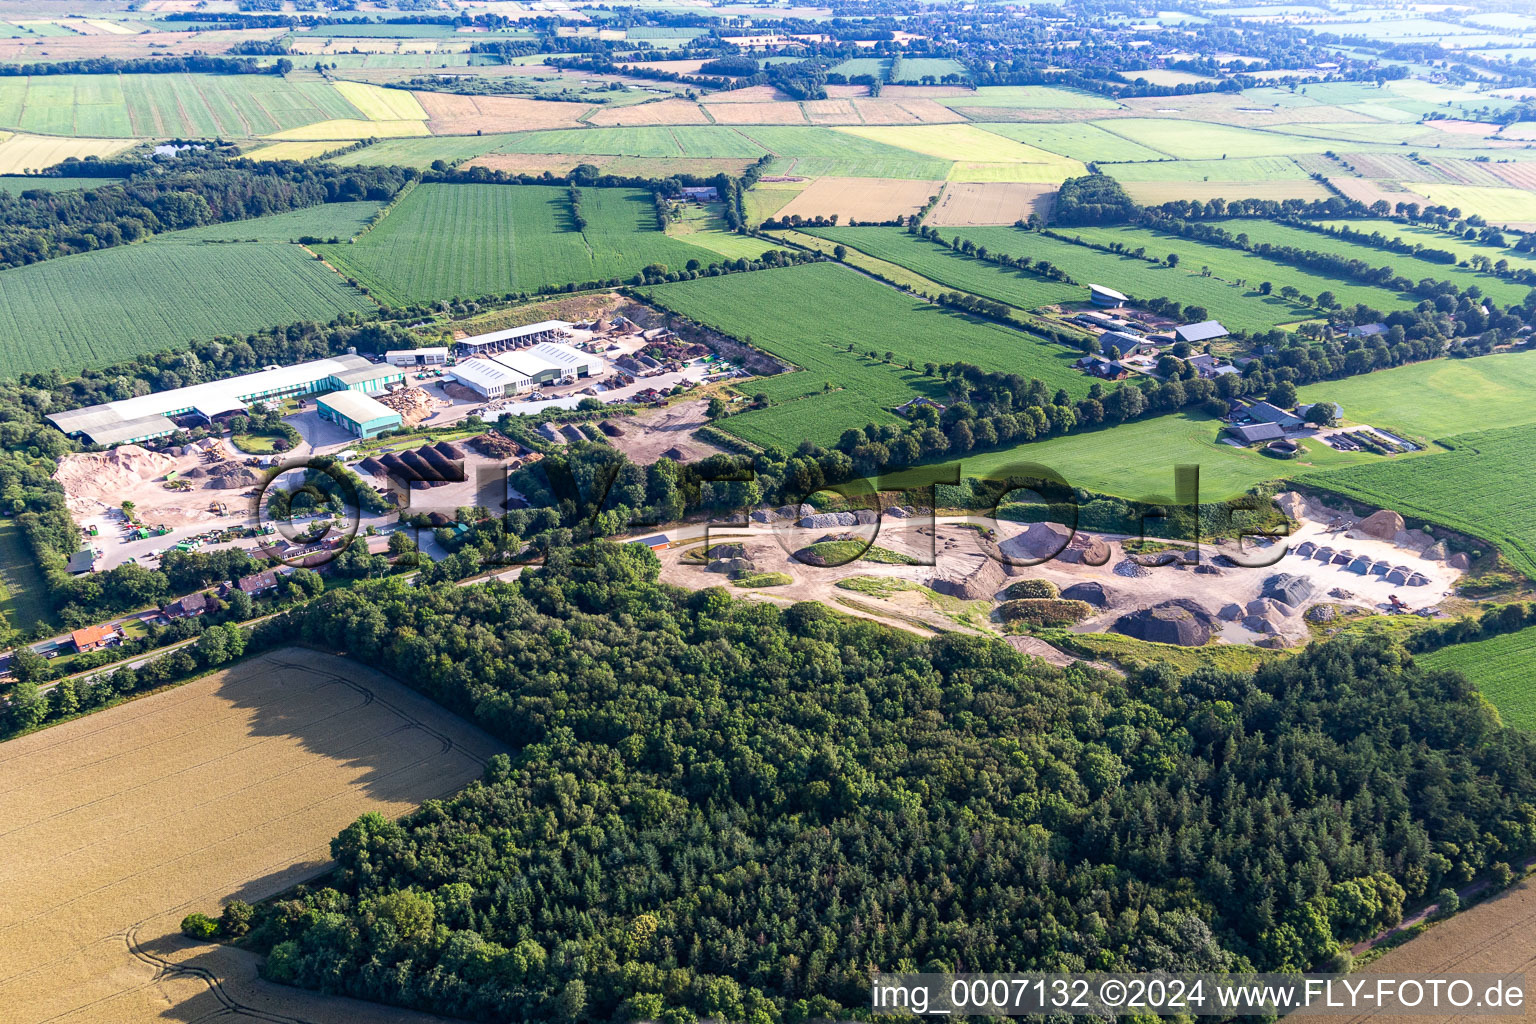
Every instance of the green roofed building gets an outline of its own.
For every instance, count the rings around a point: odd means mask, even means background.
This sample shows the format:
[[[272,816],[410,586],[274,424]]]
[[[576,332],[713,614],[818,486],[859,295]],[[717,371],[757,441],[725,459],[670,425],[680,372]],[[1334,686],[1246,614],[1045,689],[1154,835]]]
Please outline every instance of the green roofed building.
[[[346,390],[321,396],[316,399],[317,411],[321,419],[336,423],[360,438],[374,437],[386,431],[400,428],[403,422],[401,415],[374,399],[358,391]]]

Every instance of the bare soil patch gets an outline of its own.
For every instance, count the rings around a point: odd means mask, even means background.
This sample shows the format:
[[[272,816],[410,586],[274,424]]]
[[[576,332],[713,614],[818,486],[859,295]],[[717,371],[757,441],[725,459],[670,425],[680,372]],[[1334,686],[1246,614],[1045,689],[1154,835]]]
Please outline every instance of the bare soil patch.
[[[1328,182],[1345,196],[1370,206],[1379,200],[1384,200],[1394,207],[1401,202],[1414,202],[1422,206],[1429,203],[1428,198],[1391,183],[1358,178],[1331,177]]]
[[[1501,163],[1485,165],[1486,169],[1498,177],[1505,185],[1528,190],[1536,191],[1536,163],[1524,162],[1526,163]]]
[[[712,102],[703,105],[715,122],[725,124],[806,124],[806,119],[799,103],[783,101],[743,102]]]
[[[938,193],[942,182],[891,179],[826,177],[817,179],[775,214],[781,218],[796,215],[806,218],[838,215],[842,221],[883,221],[917,213],[930,197]]]
[[[865,122],[871,124],[898,124],[917,123],[922,124],[963,122],[966,118],[950,108],[925,97],[891,97],[883,93],[879,98],[855,100],[855,105]]]
[[[1021,219],[1027,220],[1031,213],[1039,214],[1042,219],[1049,220],[1057,189],[1049,185],[1022,183],[950,183],[925,222],[938,226],[1010,225]]]
[[[624,432],[622,436],[609,437],[607,441],[639,464],[654,462],[665,453],[676,448],[689,462],[720,453],[724,450],[690,435],[708,423],[705,413],[707,400],[699,400],[675,403],[664,408],[630,417],[616,417],[612,423]]]
[[[442,93],[419,92],[414,94],[428,114],[430,130],[436,134],[504,133],[580,126],[579,116],[591,109],[588,104],[533,100],[512,96],[465,96]]]
[[[770,85],[761,85],[711,94],[709,98],[711,103],[717,104],[728,103],[758,103],[774,101],[788,102],[788,96]]]
[[[255,958],[239,951],[193,943],[179,935],[179,921],[190,911],[217,914],[223,900],[260,900],[326,870],[329,839],[364,811],[398,816],[430,798],[449,794],[479,775],[497,745],[489,737],[403,686],[357,663],[309,651],[286,648],[182,686],[0,745],[0,858],[0,943],[28,953],[0,968],[0,1001],[8,1020],[191,1021],[220,1010],[241,1018],[342,1022],[427,1021],[423,1015],[268,984],[256,978]]]

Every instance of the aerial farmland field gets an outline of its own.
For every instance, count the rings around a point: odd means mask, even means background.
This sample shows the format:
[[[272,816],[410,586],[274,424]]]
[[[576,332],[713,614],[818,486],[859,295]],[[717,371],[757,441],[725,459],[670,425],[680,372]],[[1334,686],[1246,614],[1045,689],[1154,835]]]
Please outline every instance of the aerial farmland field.
[[[301,320],[328,321],[343,312],[372,310],[374,304],[299,246],[267,243],[233,244],[184,243],[170,239],[95,251],[0,271],[0,373],[14,374],[56,367],[72,371],[223,334],[240,334]]]
[[[1407,517],[1415,517],[1494,542],[1513,566],[1536,579],[1536,493],[1529,485],[1529,468],[1536,449],[1536,424],[1518,426],[1461,434],[1442,440],[1452,451],[1431,453],[1422,457],[1302,476],[1298,481],[1381,507],[1392,508]]]
[[[1079,300],[1087,294],[1082,286],[1046,279],[1033,274],[1003,268],[934,243],[899,228],[806,228],[808,233],[847,245],[880,259],[906,267],[942,284],[1026,309],[1031,309],[1047,304]],[[957,227],[953,232],[962,237],[970,237],[971,228]],[[1027,236],[1015,233],[1020,240]],[[1022,244],[1017,251],[1025,252]]]
[[[1286,224],[1255,218],[1240,218],[1215,222],[1233,235],[1246,234],[1254,245],[1265,243],[1330,253],[1348,259],[1360,260],[1371,268],[1390,267],[1397,274],[1411,281],[1427,278],[1451,281],[1463,289],[1476,286],[1502,306],[1521,303],[1531,290],[1529,286],[1466,268],[1420,260],[1411,256]]]
[[[751,387],[779,403],[839,388],[860,399],[845,404],[846,412],[832,415],[836,402],[817,403],[826,415],[800,418],[804,436],[829,445],[848,427],[867,423],[867,401],[887,410],[920,393],[935,394],[942,390],[940,379],[922,375],[924,364],[964,361],[987,369],[1038,378],[1077,396],[1087,392],[1088,380],[1070,366],[1077,352],[1019,331],[934,307],[840,266],[818,264],[655,286],[647,292],[660,305],[745,340],[802,369],[756,382]],[[753,413],[743,413],[722,425],[749,438]],[[884,332],[881,325],[903,323],[900,332]],[[893,354],[889,364],[882,358],[887,350]],[[771,417],[776,424],[787,414]]]
[[[1139,298],[1167,297],[1188,305],[1200,305],[1231,329],[1259,330],[1304,319],[1316,311],[1287,302],[1275,294],[1265,298],[1256,292],[1257,280],[1239,288],[1214,277],[1204,277],[1187,267],[1171,268],[1128,256],[1121,256],[1010,227],[970,227],[945,230],[944,235],[967,239],[994,252],[1046,261],[1066,272],[1078,283],[1074,286],[1043,279],[1034,274],[998,267],[908,235],[902,228],[816,229],[815,233],[840,240],[875,255],[900,263],[911,260],[914,269],[941,283],[1025,308],[1048,302],[1087,300],[1087,284],[1109,282]]]
[[[1511,268],[1536,270],[1536,256],[1511,249],[1487,245],[1426,226],[1385,219],[1363,218],[1316,221],[1321,226],[1338,228],[1342,227],[1361,232],[1382,234],[1385,238],[1402,240],[1408,244],[1452,252],[1459,261],[1468,261],[1480,254],[1495,262],[1503,259]]]
[[[1531,666],[1536,660],[1536,626],[1519,631],[1472,642],[1452,645],[1417,657],[1418,661],[1430,667],[1460,672],[1479,689],[1498,709],[1504,723],[1527,729],[1536,728],[1536,680],[1532,679]]]
[[[326,870],[329,838],[366,811],[396,818],[429,798],[446,796],[478,776],[498,746],[489,737],[421,696],[357,663],[305,650],[283,649],[169,690],[0,744],[6,782],[0,789],[0,814],[8,828],[0,846],[8,870],[0,877],[0,941],[30,955],[9,965],[0,978],[0,1000],[10,1021],[74,1019],[128,1024],[166,1018],[190,1020],[218,1011],[238,1019],[351,1021],[363,1024],[426,1022],[422,1016],[259,981],[253,955],[181,937],[178,923],[191,910],[216,916],[231,894],[257,901]]]
[[[984,86],[968,93],[940,98],[940,102],[953,107],[999,107],[1052,110],[1063,109],[1116,109],[1120,106],[1112,99],[1093,93],[1049,86]]]
[[[1226,160],[1168,160],[1122,163],[1102,163],[1099,170],[1123,182],[1209,181],[1250,183],[1276,181],[1309,180],[1309,175],[1287,156],[1237,158]]]
[[[1307,445],[1307,454],[1299,461],[1281,462],[1251,450],[1218,443],[1222,423],[1202,413],[1185,411],[973,455],[960,461],[962,476],[974,478],[1003,473],[1008,467],[1028,462],[1051,468],[1074,487],[1134,500],[1172,500],[1176,465],[1199,465],[1202,503],[1211,503],[1237,497],[1259,483],[1315,468],[1346,467],[1377,459],[1373,456],[1340,452],[1314,442]]]
[[[1536,352],[1502,353],[1468,359],[1435,359],[1334,381],[1306,385],[1297,392],[1303,401],[1333,401],[1343,405],[1345,420],[1404,431],[1418,440],[1427,441],[1471,430],[1536,423],[1536,404],[1529,399],[1536,386]]]
[[[1049,123],[1045,122],[1018,122],[1014,123],[982,123],[978,127],[1021,143],[1083,162],[1141,161],[1162,161],[1170,159],[1169,154],[1128,140],[1098,125],[1086,122]]]
[[[43,170],[70,158],[84,159],[93,156],[106,157],[120,152],[136,144],[132,139],[75,138],[23,134],[0,133],[0,174],[10,175]]]
[[[1243,280],[1250,288],[1265,280],[1271,282],[1276,291],[1288,285],[1297,288],[1304,295],[1315,297],[1324,291],[1331,291],[1340,303],[1348,305],[1359,303],[1387,311],[1413,307],[1418,299],[1343,278],[1337,278],[1233,248],[1201,242],[1179,236],[1137,227],[1071,227],[1061,233],[1099,244],[1119,243],[1129,250],[1144,248],[1149,256],[1160,257],[1176,253],[1180,258],[1180,269],[1194,271],[1209,267],[1214,277],[1232,281]]]
[[[1024,144],[968,124],[948,125],[845,127],[834,130],[871,141],[908,150],[935,158],[956,161],[958,166],[948,175],[953,181],[1033,181],[1057,183],[1066,178],[1082,174],[1085,169],[1080,162]]]
[[[543,286],[630,276],[653,262],[681,268],[690,258],[706,265],[720,258],[711,252],[667,236],[659,228],[650,193],[623,189],[583,189],[583,212],[589,224],[584,232],[576,229],[567,188],[473,184],[425,184],[406,196],[378,225],[351,244],[317,246],[327,259],[393,305],[536,290]]]

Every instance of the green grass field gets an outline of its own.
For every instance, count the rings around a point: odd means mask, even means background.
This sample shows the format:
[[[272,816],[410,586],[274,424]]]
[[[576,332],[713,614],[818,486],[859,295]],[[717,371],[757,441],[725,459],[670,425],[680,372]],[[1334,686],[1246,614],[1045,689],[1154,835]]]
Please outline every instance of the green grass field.
[[[956,75],[963,79],[969,78],[969,73],[963,64],[951,58],[903,58],[898,60],[892,70],[891,77],[892,82],[920,83],[924,77],[930,77],[936,81],[940,81],[947,75]]]
[[[240,334],[301,320],[328,321],[346,310],[372,310],[374,304],[298,246],[271,244],[188,244],[169,239],[62,257],[0,272],[0,376],[57,368],[66,373],[223,334]]]
[[[890,66],[890,58],[870,57],[848,58],[828,69],[829,73],[852,77],[862,75],[872,76],[876,82],[886,82],[886,72]]]
[[[691,258],[705,265],[720,259],[714,252],[671,238],[659,230],[650,194],[636,189],[583,189],[583,212],[589,224],[585,232],[576,229],[565,187],[427,184],[415,189],[383,220],[354,244],[317,246],[327,259],[393,306],[458,297],[468,298],[536,290],[542,286],[626,277],[655,262],[680,269]]]
[[[1238,218],[1213,222],[1234,235],[1246,234],[1253,244],[1266,243],[1330,253],[1348,259],[1357,259],[1374,268],[1391,267],[1395,273],[1411,281],[1417,281],[1427,277],[1454,282],[1462,290],[1475,285],[1502,306],[1521,303],[1532,288],[1493,275],[1451,265],[1430,262],[1363,243],[1355,242],[1294,226],[1256,218]]]
[[[1433,228],[1407,224],[1389,219],[1368,219],[1358,219],[1317,221],[1321,225],[1331,227],[1347,227],[1355,231],[1370,233],[1378,232],[1386,238],[1403,240],[1409,244],[1453,252],[1461,262],[1482,254],[1495,262],[1503,258],[1513,268],[1536,269],[1536,257],[1516,252],[1512,249],[1486,245],[1453,236]]]
[[[1306,180],[1309,176],[1289,157],[1272,156],[1218,160],[1165,160],[1153,162],[1105,164],[1100,169],[1104,173],[1125,182],[1164,182],[1197,181],[1236,182]]]
[[[506,135],[487,135],[483,136],[434,136],[385,139],[364,148],[331,157],[327,162],[343,166],[394,165],[427,169],[436,159],[454,163],[492,152],[510,137]]]
[[[1505,724],[1529,730],[1536,729],[1536,679],[1531,670],[1536,661],[1536,626],[1524,630],[1468,643],[1452,645],[1415,658],[1419,663],[1432,668],[1459,672],[1477,687],[1498,710]]]
[[[0,519],[0,621],[17,630],[29,631],[40,625],[52,623],[52,615],[38,570],[25,541],[19,531],[14,518]]]
[[[40,175],[0,175],[0,191],[15,195],[31,190],[54,192],[91,189],[122,182],[122,178],[110,177],[98,178],[56,177]]]
[[[722,125],[687,125],[683,126],[640,126],[585,129],[558,129],[520,133],[505,137],[494,151],[503,153],[605,155],[652,157],[713,157],[757,159],[770,150],[748,137],[744,130]],[[826,129],[796,129],[820,134]]]
[[[1374,460],[1374,456],[1338,452],[1316,443],[1308,443],[1308,454],[1298,461],[1278,461],[1254,451],[1217,443],[1222,423],[1203,414],[1185,412],[978,454],[960,461],[962,476],[1006,475],[1007,468],[1027,462],[1055,470],[1072,486],[1135,500],[1172,500],[1176,465],[1199,465],[1201,472],[1201,502],[1212,503],[1238,496],[1259,483],[1309,470],[1351,466]]]
[[[1419,457],[1302,476],[1299,481],[1491,541],[1515,567],[1536,579],[1536,490],[1530,486],[1530,467],[1536,454],[1536,423],[1456,435],[1441,442],[1454,450]]]
[[[1285,135],[1265,130],[1191,120],[1137,117],[1098,121],[1094,123],[1110,132],[1149,148],[1177,145],[1179,152],[1221,159],[1292,155],[1298,153],[1321,153],[1338,145],[1327,140]]]
[[[644,126],[589,129],[564,129],[516,134],[496,147],[496,153],[558,153],[672,158],[695,157],[756,159],[768,153],[776,156],[770,172],[817,176],[852,176],[943,179],[953,161],[818,127],[693,125],[661,127]]]
[[[941,284],[1027,309],[1053,303],[1077,301],[1083,298],[1083,287],[1042,278],[1032,274],[1006,269],[954,251],[908,233],[904,228],[862,228],[807,229],[807,233],[836,242],[914,271]],[[957,234],[968,238],[968,228],[954,228]]]
[[[845,268],[830,263],[661,285],[648,291],[659,304],[749,342],[802,369],[752,383],[749,389],[766,394],[779,408],[741,414],[726,421],[725,428],[755,443],[780,443],[789,438],[831,444],[849,427],[893,419],[888,410],[918,394],[942,397],[942,381],[921,374],[923,364],[966,361],[987,369],[1035,377],[1077,396],[1086,393],[1088,380],[1070,367],[1076,352],[998,325],[933,307]],[[892,364],[867,354],[893,352]]]
[[[1137,227],[1073,227],[1061,231],[1100,244],[1120,243],[1131,250],[1144,246],[1148,255],[1163,257],[1171,253],[1180,256],[1180,271],[1199,272],[1208,266],[1214,277],[1235,283],[1241,281],[1251,288],[1264,281],[1270,281],[1277,292],[1284,286],[1294,286],[1304,295],[1315,297],[1324,291],[1332,291],[1339,303],[1346,305],[1361,303],[1386,311],[1412,308],[1419,300],[1380,288],[1326,275],[1231,248]]]
[[[977,125],[985,130],[1028,145],[1080,161],[1159,161],[1168,159],[1168,154],[1128,140],[1093,124],[1084,122],[1049,123],[1035,122],[987,123]]]
[[[937,101],[950,107],[995,107],[1025,109],[1117,109],[1120,105],[1109,98],[1092,93],[1049,86],[982,86],[968,94],[941,98]]]
[[[324,204],[260,218],[209,225],[161,235],[155,241],[241,241],[286,242],[305,236],[325,238],[338,237],[344,240],[361,230],[382,205],[374,200]]]
[[[1536,389],[1536,352],[1500,353],[1471,359],[1436,359],[1340,380],[1317,383],[1299,389],[1302,401],[1334,401],[1342,404],[1346,420],[1402,431],[1422,441],[1478,430],[1536,423],[1536,403],[1530,400]]]
[[[1169,297],[1185,304],[1201,305],[1230,329],[1261,330],[1313,316],[1314,310],[1289,303],[1277,296],[1261,297],[1254,289],[1257,279],[1240,288],[1213,277],[1200,277],[1197,266],[1170,268],[1127,256],[1120,256],[1010,227],[964,227],[944,230],[946,238],[959,237],[971,240],[995,252],[1047,261],[1064,270],[1079,284],[1071,287],[1072,297],[1086,302],[1088,283],[1109,284],[1139,298]],[[933,254],[923,259],[923,274],[944,284],[1015,304],[1028,303],[1039,284],[1058,287],[1035,276],[986,265],[927,243]],[[858,248],[920,244],[904,241],[904,228],[854,228],[820,232],[861,239]],[[984,270],[994,275],[991,282],[981,274]]]
[[[252,137],[331,119],[364,117],[331,83],[315,78],[303,80],[266,75],[132,74],[128,75],[68,75],[0,78],[0,126],[43,134],[107,137]]]

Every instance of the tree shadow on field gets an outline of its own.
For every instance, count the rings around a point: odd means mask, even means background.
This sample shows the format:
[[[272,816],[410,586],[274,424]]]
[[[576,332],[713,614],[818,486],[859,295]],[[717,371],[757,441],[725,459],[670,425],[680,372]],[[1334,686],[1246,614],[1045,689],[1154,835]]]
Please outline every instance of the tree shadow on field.
[[[314,764],[315,756],[346,765],[345,779],[327,797],[341,796],[350,787],[360,802],[416,805],[427,799],[449,795],[481,775],[486,759],[505,748],[484,732],[400,683],[357,662],[301,647],[277,649],[236,665],[219,677],[212,696],[250,713],[246,726],[250,736],[296,741],[307,757],[293,757],[287,777],[297,782],[317,772],[334,773],[331,766]],[[294,809],[278,806],[267,813],[276,820]],[[267,744],[274,757],[282,757],[283,742]]]
[[[281,985],[259,976],[260,955],[229,946],[198,943],[175,934],[137,944],[140,957],[162,965],[168,974],[163,983],[174,1001],[157,1016],[161,1020],[191,1024],[206,1020],[277,1021],[286,1024],[438,1024],[443,1018],[390,1006]]]

